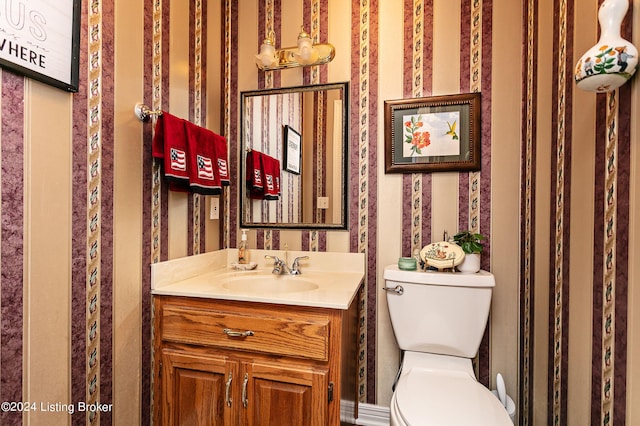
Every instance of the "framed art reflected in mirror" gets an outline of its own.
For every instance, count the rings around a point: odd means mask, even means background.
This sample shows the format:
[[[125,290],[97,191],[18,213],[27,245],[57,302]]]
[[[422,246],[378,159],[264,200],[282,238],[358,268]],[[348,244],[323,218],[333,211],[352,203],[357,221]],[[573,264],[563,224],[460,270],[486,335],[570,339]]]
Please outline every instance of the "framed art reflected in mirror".
[[[301,134],[288,125],[284,125],[284,137],[283,135],[284,144],[283,151],[284,155],[283,159],[284,165],[284,170],[297,175],[300,175],[301,167],[300,168],[302,155],[301,150],[302,147],[301,142],[302,139]]]

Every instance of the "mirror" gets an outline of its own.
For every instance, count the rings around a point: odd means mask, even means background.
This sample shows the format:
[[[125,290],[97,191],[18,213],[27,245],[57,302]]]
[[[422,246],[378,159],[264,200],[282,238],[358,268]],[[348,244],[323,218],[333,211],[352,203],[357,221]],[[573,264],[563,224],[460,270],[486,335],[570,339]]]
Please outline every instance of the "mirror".
[[[251,228],[322,229],[347,229],[347,190],[348,132],[347,128],[348,106],[348,82],[250,91],[241,92],[241,104],[240,204],[240,227]]]

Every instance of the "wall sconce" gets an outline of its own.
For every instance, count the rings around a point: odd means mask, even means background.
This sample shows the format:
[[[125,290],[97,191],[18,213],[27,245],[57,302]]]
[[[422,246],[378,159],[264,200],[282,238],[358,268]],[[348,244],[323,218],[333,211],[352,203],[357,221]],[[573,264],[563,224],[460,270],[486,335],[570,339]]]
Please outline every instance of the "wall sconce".
[[[620,36],[622,22],[628,10],[628,0],[605,0],[601,5],[598,12],[598,19],[601,31],[601,36],[597,44],[588,50],[577,62],[574,73],[577,86],[583,90],[601,93],[613,90],[623,85],[634,75],[638,61],[638,49],[631,43]]]
[[[301,31],[298,36],[297,46],[278,49],[275,48],[275,34],[272,30],[261,46],[259,55],[255,55],[257,67],[263,71],[274,70],[304,66],[308,66],[325,64],[331,61],[335,55],[335,50],[334,46],[328,43],[313,44],[311,37],[307,34],[301,26]]]

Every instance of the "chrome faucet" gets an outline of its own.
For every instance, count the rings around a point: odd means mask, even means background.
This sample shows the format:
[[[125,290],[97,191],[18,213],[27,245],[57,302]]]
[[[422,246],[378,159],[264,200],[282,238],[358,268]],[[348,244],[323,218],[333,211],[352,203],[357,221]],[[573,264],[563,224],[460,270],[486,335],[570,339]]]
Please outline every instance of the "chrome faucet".
[[[300,260],[305,260],[309,259],[309,256],[296,257],[293,262],[293,263],[290,269],[284,260],[281,260],[278,256],[266,255],[265,256],[266,259],[274,259],[274,267],[272,273],[279,275],[286,273],[290,275],[301,275],[302,273],[299,268],[299,264]]]

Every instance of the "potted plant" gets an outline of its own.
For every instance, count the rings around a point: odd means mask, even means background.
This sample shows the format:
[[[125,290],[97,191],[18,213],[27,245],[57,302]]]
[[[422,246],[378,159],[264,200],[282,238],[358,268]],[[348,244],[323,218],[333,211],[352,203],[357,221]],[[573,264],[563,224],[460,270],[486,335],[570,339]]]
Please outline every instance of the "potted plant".
[[[465,253],[465,257],[462,263],[458,267],[458,271],[466,273],[474,273],[480,271],[480,255],[483,249],[482,241],[487,238],[481,234],[472,232],[467,230],[468,231],[462,231],[456,234],[453,238],[455,243],[460,246]]]

